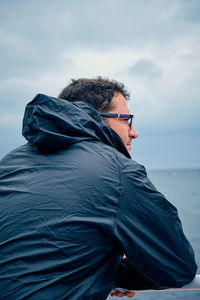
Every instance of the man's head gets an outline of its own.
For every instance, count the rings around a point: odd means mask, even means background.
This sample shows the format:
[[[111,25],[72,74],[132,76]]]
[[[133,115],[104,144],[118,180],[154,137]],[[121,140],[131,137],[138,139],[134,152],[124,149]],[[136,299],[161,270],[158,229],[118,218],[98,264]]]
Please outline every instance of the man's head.
[[[91,105],[100,113],[102,113],[131,114],[127,106],[127,101],[129,98],[129,94],[122,83],[112,80],[113,81],[99,77],[96,79],[88,79],[82,78],[77,80],[73,80],[70,84],[65,87],[59,95],[58,98],[67,100],[72,102],[79,101],[87,102]],[[112,128],[121,138],[130,154],[131,154],[131,140],[138,136],[136,131],[134,127],[130,128],[127,118],[107,118],[102,117],[108,126]]]

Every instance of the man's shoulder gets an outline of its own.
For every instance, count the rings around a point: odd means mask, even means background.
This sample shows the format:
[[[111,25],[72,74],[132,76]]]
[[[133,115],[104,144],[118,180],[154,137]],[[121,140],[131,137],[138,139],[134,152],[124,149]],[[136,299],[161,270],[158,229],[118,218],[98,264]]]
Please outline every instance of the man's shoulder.
[[[106,145],[100,141],[92,140],[88,140],[90,141],[84,141],[80,143],[75,144],[71,149],[76,152],[77,150],[77,152],[81,151],[81,153],[82,157],[86,156],[90,157],[90,161],[92,158],[99,160],[103,165],[107,163],[108,164],[112,164],[114,165],[121,170],[121,172],[125,171],[126,172],[136,172],[138,171],[146,175],[146,170],[144,166],[136,161],[130,158],[127,158],[124,154],[120,152],[116,149],[108,145]]]
[[[115,152],[119,162],[119,166],[123,172],[123,170],[128,174],[130,172],[136,172],[138,171],[146,175],[146,168],[141,164],[135,160],[131,158],[128,158],[124,155],[118,151],[114,149]]]

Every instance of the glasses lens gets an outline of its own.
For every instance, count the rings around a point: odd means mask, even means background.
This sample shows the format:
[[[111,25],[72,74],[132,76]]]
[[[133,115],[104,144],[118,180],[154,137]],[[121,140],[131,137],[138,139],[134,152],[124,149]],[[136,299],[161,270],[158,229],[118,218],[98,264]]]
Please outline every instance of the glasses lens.
[[[128,121],[129,126],[131,129],[132,125],[132,121],[133,117],[131,114],[128,118],[122,117],[123,118]]]
[[[129,119],[129,123],[130,129],[132,128],[132,124],[133,116],[131,115]]]
[[[130,129],[132,126],[132,121],[134,116],[132,115],[126,114],[122,114],[106,113],[103,113],[99,114],[103,117],[110,118],[120,118],[127,119],[129,123]]]

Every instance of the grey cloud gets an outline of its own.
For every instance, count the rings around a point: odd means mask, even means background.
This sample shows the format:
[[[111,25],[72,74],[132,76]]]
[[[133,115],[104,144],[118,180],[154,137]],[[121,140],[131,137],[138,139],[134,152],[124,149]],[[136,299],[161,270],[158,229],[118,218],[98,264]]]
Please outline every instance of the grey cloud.
[[[188,5],[183,1],[179,0],[175,2],[167,0],[161,1],[154,0],[150,1],[141,0],[139,1],[123,0],[103,0],[99,2],[91,0],[85,0],[67,1],[61,0],[57,2],[51,0],[37,1],[19,1],[15,2],[11,1],[1,2],[0,16],[1,22],[1,43],[3,46],[1,58],[1,76],[18,75],[37,76],[39,72],[56,68],[62,69],[63,61],[62,55],[64,51],[82,46],[103,49],[130,45],[138,49],[147,45],[152,42],[164,44],[168,45],[180,35],[192,35],[192,28],[187,26],[183,18],[179,17],[179,21],[177,21],[177,15],[189,16],[194,19],[197,6],[196,1],[189,1]],[[6,39],[10,36],[10,42]]]
[[[23,77],[34,79],[40,76],[40,74],[53,70],[59,71],[63,71],[63,65],[67,67],[74,62],[63,63],[63,53],[67,53],[68,50],[78,49],[83,46],[100,50],[120,48],[124,46],[139,50],[144,48],[152,43],[156,47],[160,49],[170,45],[174,41],[183,36],[186,41],[188,36],[191,40],[193,32],[193,27],[188,25],[183,16],[192,15],[197,11],[198,1],[187,1],[181,0],[173,1],[165,0],[161,1],[157,0],[153,0],[149,1],[143,0],[134,1],[130,0],[103,0],[98,2],[91,0],[83,0],[70,1],[62,0],[55,2],[54,0],[32,1],[20,0],[16,2],[10,1],[0,1],[0,16],[1,24],[0,37],[1,41],[0,70],[0,74],[1,78]],[[131,74],[149,76],[155,79],[161,75],[162,71],[153,62],[141,61],[130,69]]]
[[[194,128],[183,131],[171,130],[159,132],[153,131],[154,134],[149,134],[149,129],[141,132],[139,131],[140,139],[136,140],[134,144],[134,151],[133,155],[134,159],[135,159],[143,164],[148,168],[170,168],[174,169],[179,168],[196,168],[200,166],[200,158],[199,154],[200,146],[200,133],[199,128]]]
[[[189,0],[183,0],[182,3],[182,5],[180,5],[178,10],[177,13],[177,17],[189,22],[195,23],[200,22],[200,1],[198,0],[193,0],[187,1]]]
[[[160,68],[152,61],[147,59],[143,59],[138,61],[131,67],[130,67],[128,71],[133,75],[147,77],[154,79],[160,78],[162,76],[162,72]]]

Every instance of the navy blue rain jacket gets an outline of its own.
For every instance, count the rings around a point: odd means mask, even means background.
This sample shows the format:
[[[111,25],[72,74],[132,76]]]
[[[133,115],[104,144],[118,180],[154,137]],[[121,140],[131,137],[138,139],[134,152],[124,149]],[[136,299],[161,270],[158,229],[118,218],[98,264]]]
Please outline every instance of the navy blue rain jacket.
[[[104,300],[114,286],[136,290],[138,289],[180,287],[192,280],[196,272],[193,250],[183,233],[181,223],[178,217],[176,208],[154,187],[147,177],[144,167],[132,160],[119,136],[105,124],[98,113],[86,103],[80,102],[73,103],[39,94],[26,107],[23,125],[23,134],[29,143],[14,150],[4,157],[0,164],[0,299],[57,299],[89,299]],[[125,252],[127,259],[122,261],[122,257]]]

